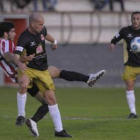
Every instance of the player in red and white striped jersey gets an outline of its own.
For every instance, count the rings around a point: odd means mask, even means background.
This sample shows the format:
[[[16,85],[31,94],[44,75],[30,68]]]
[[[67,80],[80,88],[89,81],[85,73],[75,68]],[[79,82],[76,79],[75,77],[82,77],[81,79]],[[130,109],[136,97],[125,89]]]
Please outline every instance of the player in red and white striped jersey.
[[[16,77],[17,73],[16,71],[17,67],[21,68],[23,70],[27,68],[25,64],[23,64],[17,59],[13,53],[15,51],[15,47],[13,42],[13,38],[14,39],[16,34],[15,32],[15,28],[13,24],[14,23],[8,22],[1,22],[0,25],[0,64],[1,68],[8,77],[10,77],[10,79],[14,82],[16,82]]]
[[[13,63],[7,63],[7,60],[6,60],[4,55],[8,52],[9,52],[13,53],[15,49],[14,43],[10,40],[0,39],[0,66],[1,68],[4,72],[11,80],[11,81],[16,82],[17,78],[17,70],[16,72],[17,66]]]
[[[13,53],[15,49],[14,45],[13,40],[16,34],[15,32],[15,28],[13,24],[14,23],[8,22],[0,22],[0,66],[1,68],[8,77],[14,82],[16,82],[16,77],[17,73],[16,70],[18,66],[21,70],[25,70],[27,68],[25,64],[21,63]],[[18,108],[18,114],[20,114],[22,110],[24,110],[25,106],[24,108],[26,101],[26,95],[24,98],[20,96],[17,96]],[[21,101],[22,100],[24,101]]]

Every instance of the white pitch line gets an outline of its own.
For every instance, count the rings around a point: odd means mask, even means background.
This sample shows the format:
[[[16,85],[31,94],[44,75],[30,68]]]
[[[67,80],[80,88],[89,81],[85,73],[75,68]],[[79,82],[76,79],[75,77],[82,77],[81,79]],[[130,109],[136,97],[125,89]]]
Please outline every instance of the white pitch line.
[[[62,117],[63,120],[131,120],[124,117]],[[7,118],[16,119],[16,115],[15,117],[6,115],[2,116],[0,116],[2,118]],[[51,119],[51,117],[45,117],[42,119]],[[130,119],[133,120],[140,120],[138,119]],[[25,117],[28,118],[30,118],[30,116]]]

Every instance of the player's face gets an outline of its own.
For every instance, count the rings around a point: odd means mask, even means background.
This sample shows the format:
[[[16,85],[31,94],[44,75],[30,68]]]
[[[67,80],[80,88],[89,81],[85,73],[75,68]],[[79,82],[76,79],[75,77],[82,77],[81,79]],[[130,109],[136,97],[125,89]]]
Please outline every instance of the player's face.
[[[133,14],[131,18],[132,25],[135,30],[136,30],[140,29],[140,14]]]
[[[9,31],[8,35],[8,39],[13,41],[16,35],[15,28],[13,28]]]
[[[43,29],[44,27],[44,20],[45,19],[42,18],[38,19],[38,21],[34,23],[34,24],[33,28],[36,33],[40,33]]]

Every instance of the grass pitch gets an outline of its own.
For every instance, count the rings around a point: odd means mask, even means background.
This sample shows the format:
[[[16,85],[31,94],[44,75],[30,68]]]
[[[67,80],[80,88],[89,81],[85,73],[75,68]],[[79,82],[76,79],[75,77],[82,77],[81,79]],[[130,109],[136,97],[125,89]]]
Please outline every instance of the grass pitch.
[[[125,95],[125,89],[121,88],[73,88],[75,89],[69,88],[59,88],[56,90],[56,94],[59,105],[59,107],[63,121],[64,128],[72,135],[74,140],[140,140],[140,118],[131,120],[126,119],[129,113],[129,110],[126,102]],[[21,127],[15,126],[15,122],[17,115],[17,110],[16,93],[17,89],[13,88],[1,87],[0,90],[0,140],[35,140],[33,139],[40,140],[60,140],[65,138],[54,138],[54,129],[52,121],[48,113],[45,118],[41,120],[38,124],[38,128],[40,135],[38,138],[33,138],[25,124]],[[26,117],[28,118],[32,116],[40,105],[40,103],[28,95],[28,98],[26,108]],[[140,113],[140,89],[136,89],[136,100],[137,110],[138,116]]]

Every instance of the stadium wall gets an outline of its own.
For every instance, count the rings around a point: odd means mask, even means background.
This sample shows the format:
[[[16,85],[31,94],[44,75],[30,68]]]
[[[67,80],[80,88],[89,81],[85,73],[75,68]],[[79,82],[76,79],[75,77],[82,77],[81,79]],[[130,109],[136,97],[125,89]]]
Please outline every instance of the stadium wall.
[[[95,45],[85,44],[81,43],[83,44],[70,44],[66,46],[64,45],[59,44],[59,48],[57,50],[53,51],[51,50],[50,45],[51,44],[46,44],[47,53],[48,55],[48,59],[49,65],[52,65],[66,70],[79,72],[85,74],[95,73],[99,71],[100,70],[104,69],[107,71],[106,75],[95,84],[95,87],[125,87],[124,83],[121,79],[121,74],[122,76],[124,66],[123,65],[123,51],[122,44],[118,44],[114,51],[110,52],[108,49],[109,44],[101,44]],[[70,82],[60,79],[55,79],[55,85],[58,87],[88,87],[86,83],[78,82]],[[1,71],[0,72],[0,84],[9,85],[10,83],[6,81],[5,82],[5,77]],[[139,85],[139,83],[136,84]]]
[[[67,70],[80,72],[84,74],[88,74],[97,72],[100,70],[104,69],[107,71],[106,75],[95,84],[95,87],[125,87],[125,85],[121,78],[122,73],[124,68],[123,63],[123,49],[122,44],[118,44],[113,52],[109,51],[108,48],[109,44],[100,44],[96,45],[82,44],[71,44],[67,46],[59,45],[58,49],[52,52],[50,48],[47,44],[47,49],[49,65],[51,65],[59,67],[59,68]],[[87,87],[87,84],[80,82],[68,82],[63,80],[57,79],[55,82],[56,86],[61,87],[65,86],[68,87]],[[140,83],[138,82],[136,83],[137,87]]]

